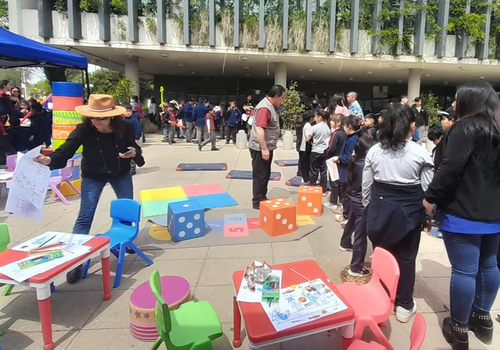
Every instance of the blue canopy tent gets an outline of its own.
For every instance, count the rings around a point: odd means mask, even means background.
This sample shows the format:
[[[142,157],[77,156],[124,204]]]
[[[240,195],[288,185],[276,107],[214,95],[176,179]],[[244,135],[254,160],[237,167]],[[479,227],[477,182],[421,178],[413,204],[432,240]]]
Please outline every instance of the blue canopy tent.
[[[89,88],[89,81],[87,67],[88,67],[87,58],[84,56],[68,52],[21,36],[0,28],[0,68],[35,67],[51,67],[80,69],[85,72],[86,78],[87,88]]]

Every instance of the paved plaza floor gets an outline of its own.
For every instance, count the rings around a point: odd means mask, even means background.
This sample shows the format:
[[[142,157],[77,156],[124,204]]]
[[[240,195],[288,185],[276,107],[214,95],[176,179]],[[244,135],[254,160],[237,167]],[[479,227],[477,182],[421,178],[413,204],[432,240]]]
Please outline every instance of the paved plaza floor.
[[[152,271],[157,268],[161,275],[181,275],[191,283],[193,299],[211,301],[222,323],[224,335],[214,342],[214,349],[221,350],[232,349],[232,294],[231,275],[235,270],[243,269],[255,259],[275,264],[306,259],[315,259],[334,283],[340,283],[340,272],[349,263],[351,255],[337,250],[342,230],[334,218],[334,212],[326,209],[321,219],[323,227],[299,241],[248,245],[239,245],[148,251],[147,255],[153,259],[154,265],[148,267],[134,255],[127,255],[121,287],[112,290],[112,300],[102,301],[102,283],[99,263],[91,268],[89,278],[74,285],[67,284],[63,278],[56,282],[56,291],[52,296],[53,334],[57,349],[93,349],[149,349],[152,344],[138,341],[130,334],[128,305],[131,292],[138,285],[148,280]],[[134,177],[134,191],[136,200],[140,190],[190,184],[220,183],[239,204],[238,208],[251,209],[251,181],[225,179],[226,171],[204,172],[178,172],[174,170],[180,162],[226,162],[229,170],[251,170],[249,150],[238,150],[232,145],[226,145],[219,141],[220,152],[210,152],[208,146],[200,153],[196,146],[182,141],[172,146],[162,143],[160,134],[149,136],[144,148],[146,164]],[[449,311],[449,294],[450,266],[442,240],[422,235],[417,264],[415,295],[419,311],[423,313],[427,323],[427,336],[422,350],[444,350],[450,348],[441,335],[440,324]],[[4,350],[41,349],[43,345],[35,290],[16,287],[10,296],[0,298],[0,326],[5,333],[0,338],[0,345]],[[11,217],[5,212],[0,213],[1,221],[8,223],[13,244],[50,230],[71,232],[80,206],[79,197],[70,197],[71,206],[67,206],[51,197],[46,200],[42,222]],[[321,334],[265,348],[275,350],[340,349],[340,333]],[[402,325],[392,317],[383,330],[397,350],[409,350],[409,337],[412,321]],[[108,184],[102,195],[93,224],[91,233],[105,232],[110,225],[109,202],[116,197]],[[282,172],[281,181],[270,182],[269,188],[270,198],[295,195],[299,189],[285,186],[285,181],[295,175],[296,167],[281,168],[273,164],[273,171]],[[500,323],[495,322],[495,334],[492,346],[483,345],[471,334],[470,349],[500,349]],[[274,154],[275,159],[297,159],[296,151],[285,151],[280,147]],[[496,299],[493,311],[495,315],[500,311],[500,298]],[[117,260],[112,256],[112,279]],[[374,338],[367,330],[363,337],[368,340]],[[248,349],[248,342],[245,338],[241,349]],[[0,205],[5,206],[5,194]],[[147,223],[143,220],[141,228]]]

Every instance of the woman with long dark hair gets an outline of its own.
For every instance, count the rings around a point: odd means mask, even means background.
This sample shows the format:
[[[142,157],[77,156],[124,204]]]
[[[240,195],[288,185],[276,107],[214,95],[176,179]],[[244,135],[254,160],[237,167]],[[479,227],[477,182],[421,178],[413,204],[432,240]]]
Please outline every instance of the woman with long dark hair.
[[[374,246],[379,246],[391,252],[397,260],[400,270],[400,275],[395,302],[396,310],[396,319],[403,323],[408,322],[418,309],[413,297],[413,293],[416,271],[416,258],[419,246],[421,229],[426,217],[425,210],[422,204],[424,193],[433,177],[433,161],[426,149],[411,141],[411,137],[415,130],[415,121],[416,117],[411,107],[398,104],[392,104],[384,115],[384,120],[380,127],[378,135],[380,143],[372,147],[365,158],[365,166],[363,174],[363,204],[366,208],[365,214],[367,234]]]
[[[496,256],[500,242],[500,101],[494,89],[484,81],[466,83],[459,87],[456,94],[456,121],[447,134],[443,159],[433,180],[425,194],[424,204],[429,214],[433,214],[435,204],[441,213],[440,223],[447,252],[452,268],[450,292],[450,310],[451,316],[443,320],[443,334],[454,350],[468,349],[468,330],[473,331],[478,339],[487,344],[492,344],[493,324],[490,314],[491,307],[497,295],[500,283],[500,273],[497,266]]]
[[[50,167],[51,170],[65,167],[69,159],[73,157],[79,147],[83,145],[81,168],[81,202],[79,214],[73,229],[73,233],[80,234],[88,234],[91,226],[101,193],[105,185],[109,182],[118,198],[133,198],[133,186],[130,171],[130,163],[133,159],[138,166],[144,165],[141,148],[135,142],[133,126],[124,122],[120,117],[125,111],[124,107],[115,106],[112,96],[107,95],[91,94],[87,105],[76,107],[76,111],[83,115],[83,123],[78,125],[62,146],[47,156],[39,155],[35,160]],[[68,273],[67,279],[69,283],[76,283],[81,277],[81,266]]]
[[[346,101],[343,93],[335,93],[332,97],[329,105],[327,108],[327,112],[328,112],[330,116],[337,114],[341,114],[345,117],[349,117],[349,113],[348,108],[344,105],[346,105]]]

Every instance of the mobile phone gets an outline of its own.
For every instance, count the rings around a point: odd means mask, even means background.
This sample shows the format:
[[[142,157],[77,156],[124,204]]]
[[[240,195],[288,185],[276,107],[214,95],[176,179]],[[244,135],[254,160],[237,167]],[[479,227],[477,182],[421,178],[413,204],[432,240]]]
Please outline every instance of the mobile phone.
[[[125,155],[130,154],[134,151],[132,150],[128,150],[127,152],[123,153]]]

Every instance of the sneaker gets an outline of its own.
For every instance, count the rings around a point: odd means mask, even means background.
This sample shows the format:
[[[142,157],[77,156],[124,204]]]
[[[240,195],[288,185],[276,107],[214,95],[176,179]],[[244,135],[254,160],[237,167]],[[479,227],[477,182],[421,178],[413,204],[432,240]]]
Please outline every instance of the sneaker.
[[[337,214],[336,216],[335,214],[335,220],[340,223],[346,222],[347,221],[345,217],[341,214]]]
[[[353,272],[349,267],[348,273],[350,276],[355,277],[365,277],[370,275],[371,273],[371,271],[365,267],[364,267],[358,272]]]
[[[202,146],[200,142],[198,145],[198,150],[201,151],[202,150]]]
[[[351,247],[342,247],[340,244],[339,246],[339,250],[345,252],[349,252],[353,250],[353,249],[352,245]]]
[[[336,210],[338,209],[338,205],[335,205],[329,202],[326,202],[322,205],[326,208],[333,209],[331,210]]]
[[[400,322],[402,323],[406,323],[416,314],[417,310],[417,305],[414,299],[414,306],[412,310],[408,310],[400,306],[396,306],[396,319]]]
[[[219,151],[219,149],[218,148],[215,148],[211,149],[211,151]]]
[[[161,142],[166,142],[164,143],[169,142],[168,140],[164,139],[162,139]]]
[[[442,233],[439,229],[432,229],[428,232],[425,232],[430,236],[436,238],[442,239],[443,238]]]

